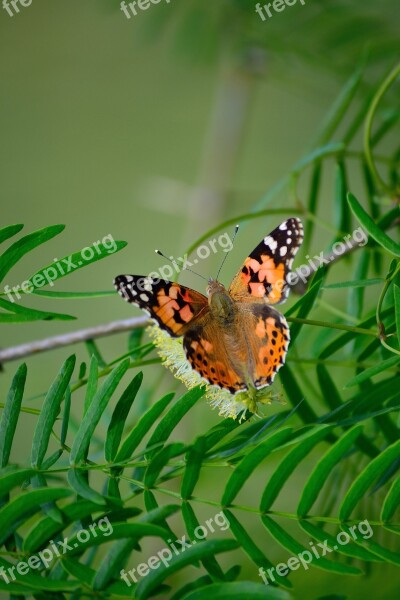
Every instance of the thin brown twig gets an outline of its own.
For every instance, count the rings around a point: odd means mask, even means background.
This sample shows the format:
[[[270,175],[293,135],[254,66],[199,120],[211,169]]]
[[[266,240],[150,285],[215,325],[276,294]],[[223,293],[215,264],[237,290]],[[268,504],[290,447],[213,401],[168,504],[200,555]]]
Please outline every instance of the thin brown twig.
[[[142,317],[136,317],[112,322],[105,324],[68,333],[51,337],[45,339],[27,343],[1,350],[0,351],[0,364],[10,361],[23,358],[35,354],[57,348],[63,347],[97,338],[144,327],[150,323],[149,317],[144,316]]]

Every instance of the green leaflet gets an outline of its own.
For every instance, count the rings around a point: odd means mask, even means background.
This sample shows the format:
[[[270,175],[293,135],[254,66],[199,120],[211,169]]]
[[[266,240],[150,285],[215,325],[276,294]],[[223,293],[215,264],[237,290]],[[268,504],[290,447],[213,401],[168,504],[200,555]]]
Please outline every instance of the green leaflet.
[[[393,289],[394,294],[395,310],[396,325],[397,335],[398,341],[400,346],[400,288],[398,285],[394,284]]]
[[[159,423],[148,441],[147,447],[157,444],[165,442],[168,438],[174,429],[186,414],[204,394],[204,389],[199,386],[197,386],[183,395],[172,407]],[[147,456],[151,457],[155,450],[147,452]]]
[[[263,524],[273,537],[281,546],[294,555],[302,554],[304,557],[304,561],[311,566],[324,570],[342,574],[355,575],[362,574],[361,570],[355,567],[327,559],[321,555],[317,558],[308,547],[302,545],[284,530],[281,526],[268,516],[264,515],[262,519]],[[304,555],[305,551],[309,554]]]
[[[8,467],[10,468],[0,470],[0,497],[6,494],[17,486],[21,486],[25,482],[29,480],[29,478],[36,472],[32,469],[22,469],[14,470],[14,467]]]
[[[139,372],[133,379],[124,392],[117,403],[112,415],[110,423],[107,432],[105,446],[105,459],[110,462],[115,458],[120,444],[126,420],[128,416],[131,407],[135,399],[143,380],[143,373]]]
[[[40,594],[42,591],[55,594],[59,592],[71,593],[80,587],[80,583],[76,581],[68,581],[65,579],[57,579],[43,578],[42,576],[29,572],[21,576],[18,572],[14,572],[15,582],[10,576],[7,584],[1,577],[0,582],[0,589],[8,594],[14,593],[17,596],[23,593]],[[13,564],[0,557],[0,567],[7,569],[13,566]]]
[[[131,457],[134,451],[138,446],[158,417],[166,408],[174,396],[174,393],[169,393],[162,398],[142,416],[122,443],[115,458],[114,463],[122,462]]]
[[[85,415],[90,405],[97,390],[98,382],[98,362],[96,356],[92,354],[90,362],[89,373],[86,388],[83,413]]]
[[[381,517],[382,521],[386,522],[391,520],[397,509],[400,503],[400,477],[397,477],[393,482],[385,498],[382,506]]]
[[[329,548],[349,557],[365,561],[382,562],[382,560],[374,554],[363,547],[354,543],[353,536],[351,536],[350,543],[342,544],[338,543],[337,537],[329,533],[321,527],[313,524],[309,520],[302,519],[299,523],[300,527],[310,536],[314,539],[322,543],[327,541]],[[354,530],[354,534],[362,536],[358,531]]]
[[[48,285],[48,278],[53,282],[58,280],[76,271],[116,253],[126,247],[127,242],[123,241],[115,241],[115,249],[111,252],[109,248],[102,243],[96,244],[96,248],[90,247],[92,256],[88,258],[83,254],[84,249],[66,256],[60,259],[55,264],[54,262],[36,271],[33,275],[28,278],[34,287],[40,287],[44,285]],[[35,279],[40,281],[40,284],[34,282]],[[46,277],[46,271],[49,277]]]
[[[334,217],[337,230],[343,232],[351,231],[351,217],[346,200],[346,196],[348,189],[346,165],[344,161],[341,158],[336,165],[335,182],[334,205]],[[336,236],[336,240],[340,240],[340,236]]]
[[[314,447],[330,433],[332,428],[328,426],[319,427],[292,449],[285,457],[270,478],[264,490],[260,504],[260,511],[264,513],[269,510],[288,478],[293,472],[300,462],[312,451]]]
[[[390,238],[372,219],[366,212],[353,194],[349,193],[347,197],[350,208],[358,220],[372,238],[386,250],[391,254],[400,258],[400,245]]]
[[[70,468],[67,474],[68,482],[78,495],[100,506],[104,506],[108,500],[116,501],[116,499],[111,499],[98,492],[91,487],[90,486],[85,476],[85,472],[81,470],[73,468]]]
[[[224,509],[224,513],[230,524],[230,530],[240,545],[257,567],[267,569],[274,566],[272,562],[267,558],[252,538],[231,511]],[[293,587],[288,577],[282,577],[276,572],[275,577],[277,583],[282,586],[289,589]]]
[[[17,224],[15,225],[11,225],[0,229],[0,243],[1,243],[12,237],[18,233],[20,231],[21,231],[24,226],[23,224]]]
[[[221,584],[216,583],[203,587],[184,596],[184,600],[210,600],[210,598],[220,600],[274,600],[291,600],[291,595],[283,591],[276,588],[268,588],[263,584],[247,581],[234,582]]]
[[[27,373],[26,363],[22,363],[19,367],[12,381],[11,386],[7,395],[5,406],[2,413],[0,423],[0,467],[7,466],[17,424],[22,402]]]
[[[58,534],[71,523],[90,516],[96,512],[101,511],[101,507],[94,503],[86,500],[78,500],[62,507],[61,511],[63,515],[63,523],[59,523],[47,516],[42,518],[35,523],[28,532],[24,540],[23,548],[24,552],[32,554],[45,545]]]
[[[322,169],[322,162],[316,162],[313,168],[311,176],[310,188],[308,200],[308,212],[311,214],[316,214],[319,195],[321,181]],[[304,250],[307,254],[309,252],[312,236],[314,228],[314,221],[311,219],[306,221],[304,240]]]
[[[26,254],[35,248],[56,236],[64,230],[65,226],[63,225],[56,225],[52,226],[49,226],[27,235],[11,245],[0,257],[0,282],[1,282],[14,265]]]
[[[348,388],[356,386],[363,382],[368,380],[375,375],[380,373],[400,363],[400,356],[396,355],[383,361],[378,364],[374,366],[364,370],[360,373],[351,379],[345,384],[344,388]]]
[[[189,501],[182,504],[182,513],[189,539],[193,543],[197,543],[196,531],[197,527],[201,526]],[[223,581],[225,580],[225,576],[217,560],[213,555],[208,557],[205,557],[200,561],[209,574],[212,580]]]
[[[306,516],[315,502],[327,478],[327,476],[354,444],[355,441],[361,433],[363,429],[363,425],[357,425],[348,431],[333,445],[329,449],[319,460],[303,488],[297,510],[297,514],[301,517]]]
[[[319,385],[321,389],[322,396],[331,410],[342,406],[342,402],[341,397],[336,387],[334,382],[331,377],[328,370],[324,364],[317,364],[316,371],[318,379]]]
[[[57,377],[50,388],[45,398],[36,426],[33,439],[31,453],[31,463],[32,467],[38,468],[42,465],[49,442],[52,429],[60,410],[61,403],[65,394],[75,366],[76,359],[75,355],[71,355],[64,363]]]
[[[385,562],[400,566],[400,558],[399,553],[384,547],[374,540],[372,536],[364,539],[356,538],[355,543],[366,549],[370,552],[374,554],[379,558],[384,560]],[[351,536],[350,530],[348,526],[342,523],[341,528]],[[371,528],[372,534],[373,536],[373,528]]]
[[[190,499],[201,472],[202,463],[206,450],[206,439],[203,437],[199,437],[188,450],[185,457],[186,465],[181,484],[181,498],[185,500]]]
[[[70,460],[71,465],[75,465],[83,461],[90,444],[93,433],[110,399],[125,373],[129,367],[129,358],[119,364],[108,376],[105,381],[96,393],[82,421],[77,433],[71,449]]]
[[[236,467],[226,485],[221,501],[222,506],[229,506],[241,488],[254,470],[266,456],[267,456],[275,449],[285,442],[289,437],[291,433],[291,428],[286,428],[273,433],[247,454]]]
[[[356,69],[349,78],[334,101],[324,121],[319,134],[317,138],[319,143],[325,143],[329,141],[343,119],[347,113],[347,110],[353,100],[362,80],[364,66],[363,66]]]
[[[342,521],[346,521],[350,516],[353,510],[372,484],[398,457],[400,449],[400,441],[397,441],[384,450],[366,466],[364,470],[357,476],[347,492],[341,504],[339,511],[339,516]]]
[[[101,568],[97,571],[81,563],[77,560],[66,557],[62,557],[62,565],[66,572],[90,588],[96,579],[97,573],[101,572]],[[116,581],[109,586],[108,587],[108,592],[110,595],[114,594],[118,597],[120,596],[130,598],[134,598],[135,588],[131,588],[127,587],[126,583],[121,581]],[[127,556],[127,552],[134,547],[134,543],[129,541],[124,541],[125,545],[125,555],[122,551],[120,556]],[[109,554],[113,556],[113,548]]]
[[[325,290],[328,289],[354,288],[361,288],[384,283],[384,278],[373,278],[371,279],[367,279],[339,282],[330,284],[326,284],[321,288]]]
[[[95,291],[83,292],[81,291],[77,292],[57,291],[49,290],[35,289],[32,293],[39,296],[47,297],[57,299],[79,299],[92,298],[114,296],[116,291],[111,290]]]
[[[288,364],[286,364],[279,374],[285,391],[289,400],[304,423],[313,423],[317,421],[317,415],[306,399]]]
[[[93,574],[87,583],[96,591],[104,590],[112,580],[120,577],[121,568],[127,565],[129,557],[134,549],[140,550],[137,536],[130,538],[125,538],[117,540],[111,547],[102,561],[97,571],[93,571]],[[120,583],[125,586],[127,594],[132,595],[134,591],[127,587],[126,583],[122,581]]]
[[[43,311],[22,306],[17,304],[14,298],[12,303],[0,297],[0,308],[8,311],[12,314],[5,313],[0,315],[1,319],[7,322],[7,316],[8,318],[8,322],[13,322],[11,318],[14,316],[17,323],[20,318],[22,322],[40,320],[75,320],[75,317],[67,314],[58,313],[47,311]],[[18,297],[16,297],[17,301]]]
[[[145,472],[144,477],[144,483],[147,489],[150,489],[155,486],[156,482],[163,467],[167,465],[170,459],[183,454],[187,447],[181,443],[173,443],[165,446],[155,454],[152,457],[152,459]]]
[[[0,543],[3,543],[8,537],[19,525],[21,520],[39,511],[42,504],[67,497],[71,495],[71,490],[64,488],[43,488],[26,492],[14,498],[7,504],[0,509]]]
[[[143,578],[139,582],[136,591],[137,598],[140,600],[147,598],[151,591],[153,590],[168,577],[185,566],[191,564],[196,561],[217,554],[230,551],[235,549],[239,546],[235,540],[220,540],[214,539],[200,542],[186,549],[182,554],[172,556],[167,568],[163,563],[156,570],[152,570]]]

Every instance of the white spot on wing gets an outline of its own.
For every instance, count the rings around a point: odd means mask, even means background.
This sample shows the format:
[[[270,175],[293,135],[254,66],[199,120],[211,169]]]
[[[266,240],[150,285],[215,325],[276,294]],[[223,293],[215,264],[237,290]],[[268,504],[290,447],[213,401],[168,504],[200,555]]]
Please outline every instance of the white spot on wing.
[[[276,250],[277,246],[278,245],[276,240],[275,240],[270,236],[266,236],[264,239],[264,244],[268,247],[269,247],[272,252],[273,252]]]
[[[286,246],[282,246],[279,251],[281,257],[285,256],[287,252],[287,248]]]
[[[140,299],[143,301],[147,302],[149,301],[149,297],[145,294],[144,293],[140,294]]]

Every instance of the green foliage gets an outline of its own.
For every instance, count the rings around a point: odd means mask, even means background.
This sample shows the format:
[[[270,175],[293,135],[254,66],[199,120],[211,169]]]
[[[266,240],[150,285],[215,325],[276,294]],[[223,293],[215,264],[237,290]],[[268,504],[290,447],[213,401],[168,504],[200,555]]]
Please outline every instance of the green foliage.
[[[393,22],[398,7],[395,0],[385,0],[384,5],[378,7],[374,0],[365,0],[362,12],[358,3],[350,0],[321,0],[317,3],[305,2],[303,7],[299,1],[279,14],[272,11],[272,17],[262,21],[255,11],[255,3],[251,0],[224,0],[208,5],[209,11],[204,11],[203,0],[193,0],[190,4],[182,0],[175,0],[175,14],[170,11],[168,5],[161,3],[158,11],[153,11],[146,25],[150,40],[167,32],[175,16],[173,41],[170,42],[174,53],[196,64],[208,62],[220,56],[227,47],[235,51],[245,65],[252,71],[258,73],[264,66],[261,51],[266,52],[268,69],[275,68],[278,72],[282,67],[282,53],[291,58],[285,64],[285,69],[296,66],[300,61],[318,68],[341,73],[351,73],[368,43],[369,59],[375,63],[390,62],[398,59],[398,43],[397,32]],[[334,106],[330,116],[329,124],[333,131],[336,126],[337,112]],[[350,85],[344,89],[339,101],[344,101],[353,92]],[[282,34],[282,20],[286,34],[284,41]],[[115,11],[119,10],[119,3],[115,3]]]
[[[287,363],[280,373],[284,396],[293,408],[263,408],[267,416],[257,419],[248,413],[242,422],[227,419],[187,440],[185,424],[196,425],[197,405],[204,401],[204,390],[197,387],[180,395],[170,392],[156,399],[153,387],[144,394],[144,384],[153,380],[141,370],[159,361],[145,358],[154,345],[142,342],[142,332],[129,336],[126,353],[106,363],[94,342],[88,345],[91,366],[77,368],[75,355],[68,357],[56,373],[42,375],[48,389],[41,396],[40,409],[31,408],[24,388],[32,370],[21,363],[12,379],[0,422],[0,542],[4,545],[0,564],[5,570],[67,538],[70,548],[47,565],[7,582],[0,579],[0,591],[20,597],[52,598],[151,598],[161,594],[173,599],[198,600],[205,598],[265,598],[290,600],[291,578],[277,574],[274,584],[266,587],[258,580],[258,569],[274,567],[273,543],[291,555],[308,551],[310,540],[335,546],[338,532],[348,533],[350,542],[338,546],[334,555],[315,559],[309,567],[343,576],[359,576],[374,563],[400,564],[392,545],[400,534],[399,413],[398,385],[400,354],[399,246],[391,230],[399,216],[398,207],[388,206],[388,201],[399,197],[396,177],[390,188],[371,166],[371,152],[378,140],[390,131],[396,120],[382,117],[374,134],[371,130],[372,117],[379,118],[379,102],[392,79],[386,78],[374,97],[363,103],[337,143],[332,140],[348,113],[363,79],[359,69],[346,85],[322,129],[315,146],[281,183],[290,185],[293,208],[264,208],[275,196],[268,192],[252,212],[226,221],[203,236],[196,245],[229,224],[274,215],[299,214],[306,220],[306,252],[310,251],[315,226],[326,226],[333,244],[351,230],[356,219],[369,235],[368,244],[356,250],[355,268],[344,281],[328,281],[335,272],[335,261],[317,270],[305,294],[285,312],[291,324],[291,342]],[[62,231],[62,226],[50,226],[10,244],[0,257],[0,275],[4,278],[23,256]],[[172,557],[129,586],[120,578],[121,570],[140,564],[150,539],[156,551],[168,550]],[[61,314],[29,309],[0,298],[0,320],[4,323],[69,318]],[[27,440],[26,461],[13,465],[13,440],[22,415],[37,420],[32,440]],[[321,219],[321,186],[330,158],[334,158],[333,192],[335,228]],[[208,516],[224,515],[230,528],[216,530],[204,540],[195,536],[206,508]],[[356,160],[367,180],[367,202],[361,203],[352,193],[350,160]],[[113,527],[109,534],[80,539],[80,532],[107,518]],[[353,539],[350,529],[366,518],[379,536]],[[365,152],[350,150],[349,143],[366,118]],[[97,292],[43,292],[55,299],[92,298]],[[82,418],[77,424],[71,416],[71,408],[84,387]],[[202,484],[209,473],[218,473],[212,496],[202,494]],[[20,233],[21,224],[0,229],[0,243]],[[349,313],[337,310],[331,294],[347,295]],[[306,202],[300,202],[299,180],[310,176]],[[173,545],[184,534],[191,544],[182,552],[173,552]],[[295,476],[298,486],[287,502],[286,493]],[[250,571],[242,575],[239,567],[247,559]],[[393,170],[394,156],[381,161]],[[379,290],[379,297],[367,296],[370,291]],[[234,562],[226,569],[225,555]],[[328,312],[322,321],[318,311]]]
[[[55,268],[54,263],[36,271],[34,275],[26,277],[24,281],[14,282],[10,286],[10,280],[6,281],[12,268],[27,254],[64,231],[64,225],[56,225],[47,227],[23,237],[13,243],[0,254],[0,281],[4,286],[4,291],[0,293],[0,323],[6,323],[25,322],[39,320],[70,320],[76,318],[71,315],[47,311],[41,311],[20,305],[19,301],[28,294],[32,294],[59,299],[90,298],[109,295],[114,292],[108,290],[100,292],[70,292],[52,291],[41,289],[49,285],[53,285],[53,282],[93,263],[103,259],[110,255],[110,250],[102,243],[98,243],[95,250],[90,258],[83,258],[81,251],[73,253],[59,260],[60,268]],[[19,233],[24,225],[14,225],[0,229],[0,244]],[[120,251],[126,246],[126,242],[116,241],[113,253]],[[53,271],[52,277],[45,278],[45,272],[50,269]],[[26,285],[25,290],[21,288],[23,283],[32,285]],[[4,298],[9,297],[9,301]],[[13,291],[14,286],[17,290]]]

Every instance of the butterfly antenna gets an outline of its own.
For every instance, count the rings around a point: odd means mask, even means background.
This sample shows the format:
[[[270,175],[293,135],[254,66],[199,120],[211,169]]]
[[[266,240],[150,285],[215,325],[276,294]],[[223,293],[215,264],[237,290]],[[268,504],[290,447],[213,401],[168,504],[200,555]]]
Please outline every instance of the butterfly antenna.
[[[176,261],[173,260],[162,252],[156,248],[155,252],[173,264],[175,268],[178,267],[178,273],[179,271],[179,265],[177,265]],[[185,267],[184,267],[180,270],[185,271],[189,271],[206,281],[208,281],[205,277],[196,272],[189,268]]]
[[[216,280],[218,280],[220,273],[231,250],[232,250],[235,239],[239,229],[239,225],[236,225],[235,228],[233,236],[231,242],[231,247],[227,253],[226,253],[220,266],[216,277]]]

